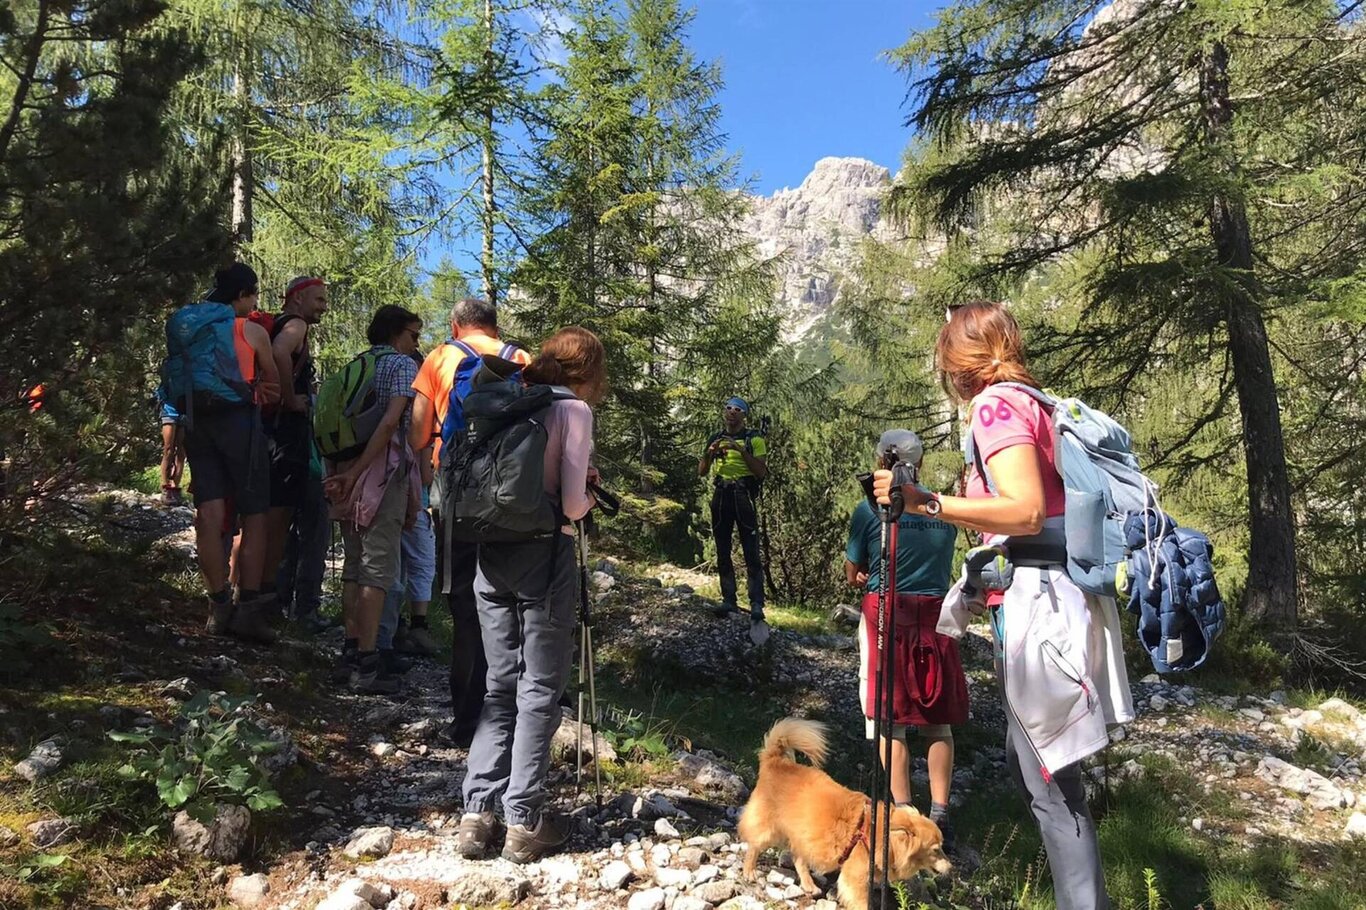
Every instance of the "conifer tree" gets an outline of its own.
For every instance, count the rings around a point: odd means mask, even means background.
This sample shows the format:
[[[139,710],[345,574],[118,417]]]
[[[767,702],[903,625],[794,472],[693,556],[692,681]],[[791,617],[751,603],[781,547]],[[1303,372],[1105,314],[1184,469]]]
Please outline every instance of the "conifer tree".
[[[1165,373],[1184,371],[1201,376],[1196,396],[1178,415],[1177,448],[1237,406],[1250,536],[1249,571],[1242,604],[1251,619],[1284,629],[1296,624],[1299,594],[1291,479],[1268,323],[1284,308],[1360,286],[1359,257],[1366,226],[1361,213],[1366,191],[1344,163],[1361,160],[1362,37],[1355,5],[1286,2],[1206,4],[1078,0],[964,0],[943,11],[936,26],[912,37],[896,56],[912,78],[912,122],[924,147],[892,201],[907,221],[945,229],[960,252],[971,237],[971,255],[950,257],[952,273],[925,286],[943,300],[1019,291],[1027,278],[1049,302],[1051,332],[1035,332],[1038,351],[1068,369],[1079,389],[1112,405]]]

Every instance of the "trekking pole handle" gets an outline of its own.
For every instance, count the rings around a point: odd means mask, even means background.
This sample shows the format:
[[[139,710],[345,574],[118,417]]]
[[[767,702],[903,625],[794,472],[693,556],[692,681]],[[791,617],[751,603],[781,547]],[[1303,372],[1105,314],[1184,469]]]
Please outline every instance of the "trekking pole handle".
[[[874,479],[872,473],[868,472],[863,472],[856,475],[856,479],[860,485],[868,502],[875,512],[880,508],[874,492]]]
[[[915,482],[914,473],[911,466],[900,460],[889,465],[892,472],[891,504],[888,510],[888,520],[894,522],[900,518],[905,509],[904,486]]]
[[[618,497],[602,488],[599,484],[591,481],[588,484],[588,490],[592,492],[597,502],[597,508],[607,517],[614,517],[620,512],[620,501]]]

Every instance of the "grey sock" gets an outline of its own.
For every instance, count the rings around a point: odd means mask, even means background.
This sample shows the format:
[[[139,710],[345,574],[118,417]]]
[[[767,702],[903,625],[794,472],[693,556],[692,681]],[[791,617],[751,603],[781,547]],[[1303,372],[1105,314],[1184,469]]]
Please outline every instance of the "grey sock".
[[[949,808],[947,804],[941,803],[932,803],[929,816],[932,821],[939,822],[947,817]]]

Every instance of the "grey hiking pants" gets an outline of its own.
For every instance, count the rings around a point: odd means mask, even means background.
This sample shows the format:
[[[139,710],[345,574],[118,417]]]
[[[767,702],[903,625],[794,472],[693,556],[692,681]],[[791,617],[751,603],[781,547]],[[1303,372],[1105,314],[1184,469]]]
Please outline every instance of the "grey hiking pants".
[[[466,812],[494,811],[500,797],[506,823],[536,826],[544,804],[551,740],[561,721],[559,701],[570,678],[576,629],[577,569],[573,538],[558,532],[551,541],[480,545],[474,588],[487,663],[487,691],[469,756],[463,791]]]
[[[1008,769],[1031,811],[1039,829],[1048,857],[1058,910],[1108,910],[1110,903],[1106,892],[1095,823],[1087,805],[1080,764],[1072,764],[1054,773],[1051,782],[1045,782],[1033,749],[1011,711],[1007,707],[1006,755]]]

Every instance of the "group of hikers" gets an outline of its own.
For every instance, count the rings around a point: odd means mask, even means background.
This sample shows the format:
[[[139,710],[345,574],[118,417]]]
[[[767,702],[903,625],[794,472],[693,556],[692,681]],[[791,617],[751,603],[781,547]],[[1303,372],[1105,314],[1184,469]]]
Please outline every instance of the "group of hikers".
[[[168,501],[178,498],[180,440],[190,463],[200,568],[208,591],[208,631],[268,643],[287,610],[314,629],[330,520],[342,526],[345,641],[334,680],[366,693],[395,693],[405,666],[398,651],[435,652],[426,614],[438,578],[453,619],[451,740],[470,749],[457,844],[466,857],[482,857],[501,840],[505,858],[527,863],[562,846],[569,828],[547,805],[549,750],[572,667],[580,579],[574,544],[576,527],[597,503],[593,411],[607,390],[605,348],[592,331],[567,326],[545,340],[536,355],[499,337],[496,309],[487,301],[468,297],[452,307],[448,341],[420,356],[420,317],[398,306],[381,306],[368,325],[370,348],[339,373],[363,376],[340,423],[315,375],[309,336],[327,310],[327,284],[307,275],[288,283],[279,315],[260,316],[257,275],[237,263],[217,273],[211,293],[171,317],[162,389],[163,487]],[[1107,727],[1133,718],[1114,600],[1079,588],[1068,573],[1061,531],[1066,505],[1053,414],[1034,390],[1018,325],[1003,304],[976,302],[950,310],[934,353],[947,396],[966,409],[969,458],[960,495],[933,494],[914,480],[923,450],[915,432],[892,427],[875,442],[869,498],[852,513],[844,566],[848,583],[864,591],[860,623],[860,696],[869,739],[888,740],[887,788],[895,803],[912,801],[910,732],[924,742],[929,774],[929,813],[953,845],[948,815],[954,758],[953,727],[968,720],[968,693],[955,639],[973,614],[990,617],[1005,708],[1007,770],[1038,821],[1049,859],[1059,908],[1108,907],[1095,827],[1086,804],[1079,762],[1108,744]],[[721,431],[706,441],[697,471],[714,479],[711,511],[723,607],[740,610],[730,543],[737,529],[746,569],[750,622],[763,622],[765,602],[755,495],[768,470],[765,435],[746,426],[750,406],[738,396],[724,403]],[[554,519],[538,519],[535,533],[500,533],[514,524],[480,497],[480,485],[510,483],[489,459],[515,457],[533,460],[530,476]],[[959,527],[981,535],[984,546],[1010,542],[1010,570],[993,583],[951,576]],[[874,704],[881,630],[887,608],[895,611],[889,699],[881,714]],[[894,565],[886,566],[889,506],[898,503]],[[1030,643],[1054,642],[1054,660],[1040,660]],[[223,338],[238,370],[230,381],[224,375]],[[220,346],[201,342],[212,322]],[[911,480],[893,470],[896,459],[912,469]],[[406,624],[398,616],[405,596],[411,608]]]

